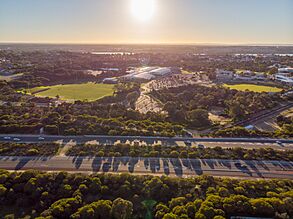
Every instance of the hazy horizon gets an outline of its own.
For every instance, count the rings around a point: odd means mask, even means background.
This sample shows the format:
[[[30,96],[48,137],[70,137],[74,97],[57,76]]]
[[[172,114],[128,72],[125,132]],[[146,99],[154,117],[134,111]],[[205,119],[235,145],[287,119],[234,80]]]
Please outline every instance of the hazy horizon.
[[[256,44],[250,43],[252,44],[246,43],[88,43],[86,42],[82,43],[78,42],[74,43],[70,42],[1,42],[0,40],[0,45],[11,45],[15,44],[24,45],[71,45],[92,45],[99,46],[99,45],[103,46],[107,45],[111,46],[111,45],[115,46],[120,45],[134,45],[132,46],[139,45],[152,45],[157,46],[155,45],[162,46],[212,46],[261,46],[273,46],[271,47],[278,46],[289,46],[289,47],[293,46],[293,43],[280,43],[272,44],[274,43],[268,44],[261,44],[263,43]]]

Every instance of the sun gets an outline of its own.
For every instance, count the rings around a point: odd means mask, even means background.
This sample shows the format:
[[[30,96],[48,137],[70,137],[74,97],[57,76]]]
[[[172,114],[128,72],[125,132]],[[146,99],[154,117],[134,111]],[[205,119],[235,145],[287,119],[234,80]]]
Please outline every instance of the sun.
[[[137,19],[144,22],[149,20],[153,17],[155,10],[155,0],[132,0],[131,5],[131,7],[132,15]]]

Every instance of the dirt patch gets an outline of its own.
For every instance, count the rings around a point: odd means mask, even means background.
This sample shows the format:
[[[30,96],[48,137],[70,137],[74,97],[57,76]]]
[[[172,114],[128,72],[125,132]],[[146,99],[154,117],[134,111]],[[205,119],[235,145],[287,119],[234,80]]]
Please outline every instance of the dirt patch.
[[[67,151],[72,148],[72,147],[76,145],[76,142],[71,140],[65,144],[64,145],[58,152],[57,155],[61,156],[65,156]]]

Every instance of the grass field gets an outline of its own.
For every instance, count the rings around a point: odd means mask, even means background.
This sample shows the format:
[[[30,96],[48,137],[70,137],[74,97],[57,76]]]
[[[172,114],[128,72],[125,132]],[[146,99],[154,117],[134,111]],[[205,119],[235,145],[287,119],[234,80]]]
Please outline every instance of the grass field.
[[[224,87],[227,87],[231,89],[235,89],[241,91],[245,91],[247,90],[255,92],[278,92],[282,91],[282,89],[275,87],[259,85],[247,84],[240,84],[232,85],[224,84]]]
[[[106,84],[85,83],[83,84],[74,84],[60,85],[48,86],[44,86],[33,88],[28,91],[28,93],[34,93],[35,96],[47,97],[51,97],[52,98],[57,96],[57,95],[63,100],[67,100],[71,101],[78,100],[82,100],[93,101],[101,98],[106,96],[110,96],[113,95],[114,91],[114,85]]]

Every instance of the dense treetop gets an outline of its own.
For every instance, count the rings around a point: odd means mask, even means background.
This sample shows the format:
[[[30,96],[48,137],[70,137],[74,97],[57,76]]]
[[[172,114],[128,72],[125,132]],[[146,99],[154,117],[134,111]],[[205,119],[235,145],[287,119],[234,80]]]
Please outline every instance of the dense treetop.
[[[102,174],[86,175],[61,173],[45,173],[34,171],[26,171],[21,173],[0,171],[0,215],[4,218],[5,214],[9,219],[13,216],[20,217],[34,218],[40,216],[40,218],[117,218],[123,219],[144,217],[147,211],[143,200],[155,200],[157,204],[151,211],[155,218],[226,218],[230,216],[260,216],[280,218],[289,218],[293,216],[293,207],[292,180],[246,180],[219,178],[214,178],[210,176],[204,176],[192,178],[179,178],[144,176],[137,176],[125,174],[118,175]]]

